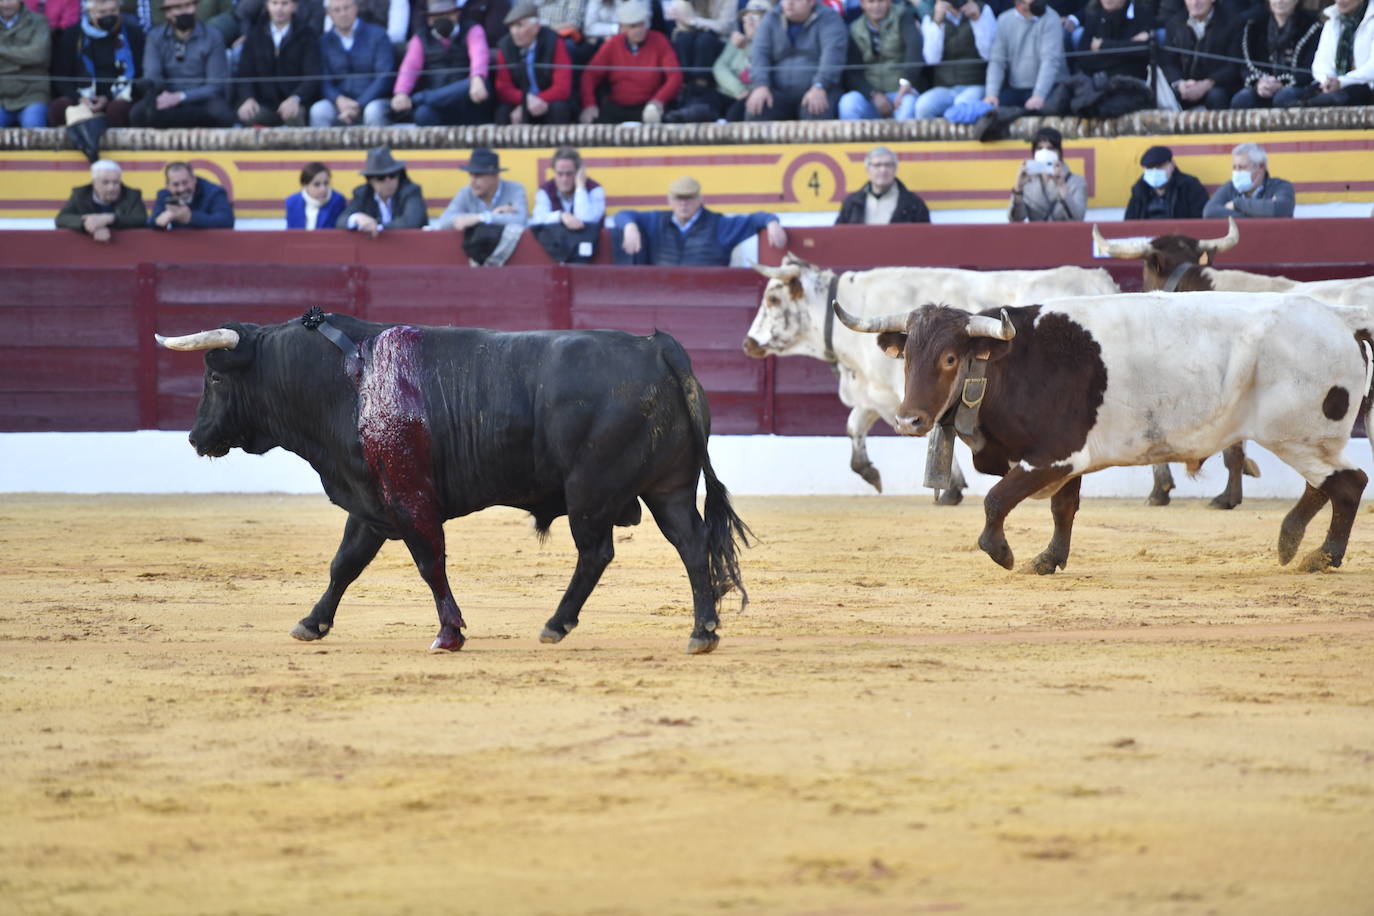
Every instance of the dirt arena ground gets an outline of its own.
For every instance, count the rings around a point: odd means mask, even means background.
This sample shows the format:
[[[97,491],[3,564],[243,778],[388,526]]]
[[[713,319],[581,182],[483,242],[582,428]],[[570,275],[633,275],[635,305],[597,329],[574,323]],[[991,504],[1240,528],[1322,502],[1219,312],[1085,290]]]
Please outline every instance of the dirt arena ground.
[[[752,604],[726,610],[720,650],[688,658],[688,588],[680,564],[652,524],[617,531],[617,556],[573,635],[556,647],[535,641],[573,566],[565,523],[541,547],[522,513],[501,509],[449,523],[449,570],[469,625],[467,649],[454,656],[426,652],[437,625],[429,596],[401,546],[391,543],[346,598],[331,636],[306,645],[286,635],[320,593],[344,517],[320,496],[101,497],[2,495],[0,508],[0,913],[77,914],[733,913],[1368,914],[1374,911],[1374,514],[1362,510],[1344,569],[1310,576],[1278,567],[1273,550],[1285,504],[1253,501],[1228,514],[1189,500],[1161,510],[1121,501],[1085,500],[1068,571],[1046,579],[1004,572],[975,549],[980,501],[942,510],[922,498],[740,498],[736,505],[762,541],[743,558]],[[1024,561],[1048,539],[1048,505],[1034,502],[1013,514],[1008,536]]]

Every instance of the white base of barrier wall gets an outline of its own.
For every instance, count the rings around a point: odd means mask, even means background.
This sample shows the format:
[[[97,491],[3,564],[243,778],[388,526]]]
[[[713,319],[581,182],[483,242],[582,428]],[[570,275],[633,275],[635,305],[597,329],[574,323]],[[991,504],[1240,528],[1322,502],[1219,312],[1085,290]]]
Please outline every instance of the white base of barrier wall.
[[[180,432],[143,431],[124,433],[0,433],[0,492],[141,493],[267,492],[322,493],[317,475],[302,459],[278,449],[259,457],[236,451],[221,459],[198,458]],[[716,436],[711,439],[712,461],[719,477],[735,493],[743,495],[877,495],[875,491],[849,469],[850,442],[844,437]],[[907,495],[927,492],[921,486],[927,441],[886,436],[869,439],[869,456],[882,474],[885,493]],[[1248,453],[1262,469],[1262,478],[1244,480],[1246,497],[1296,499],[1304,488],[1300,477],[1266,450],[1250,443]],[[1084,478],[1083,496],[1143,498],[1153,485],[1149,467],[1107,469]],[[1174,466],[1177,498],[1212,497],[1224,487],[1225,471],[1219,456],[1208,460],[1198,477],[1190,480],[1180,466]],[[973,473],[969,451],[959,443],[955,455],[968,477],[970,494],[984,494],[997,479]],[[1347,446],[1346,456],[1374,479],[1374,458],[1367,440],[1355,439]]]

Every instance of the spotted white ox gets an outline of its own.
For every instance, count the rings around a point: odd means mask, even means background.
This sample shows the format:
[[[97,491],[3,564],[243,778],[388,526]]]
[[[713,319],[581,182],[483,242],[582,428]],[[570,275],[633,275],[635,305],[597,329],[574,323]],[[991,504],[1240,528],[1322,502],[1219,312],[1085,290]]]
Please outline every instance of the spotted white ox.
[[[835,273],[787,253],[780,267],[755,267],[771,280],[743,344],[746,354],[760,359],[769,355],[805,355],[833,363],[839,379],[839,398],[851,410],[845,429],[852,443],[851,468],[878,490],[882,490],[880,473],[870,462],[866,447],[866,434],[880,417],[892,427],[904,386],[901,364],[883,357],[868,339],[833,323],[830,305],[835,298],[851,313],[864,316],[893,310],[894,305],[950,302],[972,311],[1065,296],[1115,293],[1120,291],[1105,270],[1062,267],[1048,270],[976,271],[947,268],[899,267]],[[951,489],[936,496],[943,505],[959,503],[965,483],[956,461]]]
[[[1029,570],[1044,575],[1066,566],[1082,475],[1106,467],[1182,461],[1194,469],[1206,457],[1243,438],[1259,442],[1306,479],[1306,491],[1282,523],[1278,546],[1280,562],[1291,561],[1313,516],[1330,500],[1333,512],[1325,542],[1302,561],[1304,571],[1340,566],[1367,476],[1343,454],[1356,413],[1369,393],[1374,323],[1363,309],[1330,306],[1310,297],[1290,294],[1148,293],[1066,299],[976,315],[935,304],[866,319],[838,312],[848,327],[877,334],[878,348],[904,361],[905,395],[895,417],[899,433],[923,436],[953,407],[966,380],[985,374],[973,463],[980,472],[1004,476],[985,497],[986,523],[978,544],[995,561],[1009,570],[1015,561],[1003,529],[1006,515],[1027,496],[1050,496],[1055,531],[1047,548],[1029,564]]]

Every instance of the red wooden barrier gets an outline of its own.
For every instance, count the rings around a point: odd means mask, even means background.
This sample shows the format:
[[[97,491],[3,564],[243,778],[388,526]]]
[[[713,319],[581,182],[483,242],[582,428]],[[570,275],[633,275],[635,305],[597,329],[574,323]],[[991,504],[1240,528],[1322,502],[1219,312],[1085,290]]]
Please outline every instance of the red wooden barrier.
[[[394,232],[373,240],[345,232],[126,232],[104,247],[70,232],[0,232],[0,431],[187,429],[201,388],[201,356],[156,349],[152,333],[183,334],[232,320],[273,323],[298,316],[313,305],[378,321],[485,326],[499,329],[613,327],[641,333],[662,329],[683,341],[711,398],[715,432],[842,435],[845,416],[829,367],[814,359],[749,360],[739,348],[759,300],[764,280],[751,271],[722,268],[635,268],[552,265],[528,234],[507,268],[467,268],[454,232]],[[824,266],[855,268],[895,264],[979,267],[1106,266],[1123,289],[1139,288],[1140,268],[1136,263],[1093,260],[1086,224],[967,225],[791,229],[791,249]],[[1374,274],[1374,220],[1268,220],[1243,223],[1241,245],[1220,259],[1223,265],[1309,279]],[[1225,233],[1224,223],[1208,222],[1104,224],[1108,237],[1151,235],[1164,229],[1208,237]],[[763,260],[776,264],[780,254],[764,245]]]

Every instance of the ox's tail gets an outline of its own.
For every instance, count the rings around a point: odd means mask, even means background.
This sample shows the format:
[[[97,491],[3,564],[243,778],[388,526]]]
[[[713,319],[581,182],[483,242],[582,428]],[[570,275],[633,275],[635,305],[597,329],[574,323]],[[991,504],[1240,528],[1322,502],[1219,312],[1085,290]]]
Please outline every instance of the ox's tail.
[[[700,461],[706,489],[704,519],[706,530],[709,571],[717,602],[732,589],[737,589],[741,597],[741,612],[748,605],[748,596],[743,584],[739,567],[737,542],[748,548],[753,533],[733,509],[727,489],[716,476],[709,457],[710,411],[705,392],[693,374],[689,356],[676,339],[662,332],[656,332],[656,337],[665,361],[676,379],[687,411],[692,434]]]

